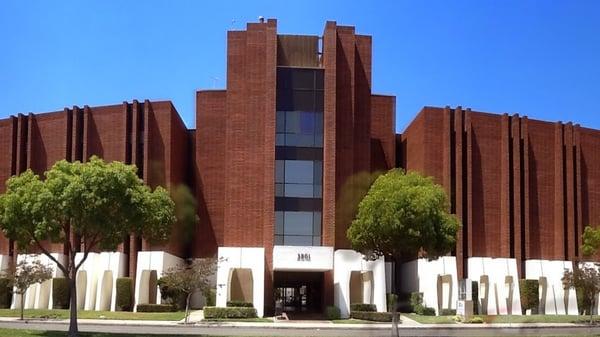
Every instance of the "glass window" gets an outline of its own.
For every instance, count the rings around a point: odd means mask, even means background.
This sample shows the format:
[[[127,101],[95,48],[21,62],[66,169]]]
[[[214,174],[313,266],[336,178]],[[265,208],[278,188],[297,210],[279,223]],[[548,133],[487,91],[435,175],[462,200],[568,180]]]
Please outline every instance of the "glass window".
[[[275,240],[274,244],[277,245],[284,245],[284,237],[281,235],[275,235]]]
[[[276,223],[275,230],[275,234],[282,235],[280,234],[284,234],[284,212],[280,211],[276,211],[275,214],[275,225]]]
[[[276,132],[279,133],[284,133],[285,131],[285,126],[286,112],[284,111],[277,111],[276,114]]]
[[[284,212],[284,235],[306,235],[313,236],[313,212]]]
[[[313,179],[314,175],[313,168],[313,161],[293,160],[285,160],[285,183],[308,184],[313,184]]]
[[[281,183],[285,182],[285,161],[283,160],[276,160],[275,163],[275,182],[277,183]]]
[[[313,235],[320,235],[321,233],[321,212],[313,212]]]
[[[321,244],[321,237],[319,236],[315,236],[313,237],[313,241],[312,245],[315,246],[320,246]]]
[[[298,246],[312,246],[313,244],[313,237],[311,236],[285,236],[284,239],[284,243],[285,245]]]
[[[285,184],[285,187],[284,196],[288,197],[311,198],[314,196],[314,189],[312,184]]]
[[[275,186],[275,195],[278,197],[283,197],[285,193],[284,188],[284,184],[280,183],[276,183]]]

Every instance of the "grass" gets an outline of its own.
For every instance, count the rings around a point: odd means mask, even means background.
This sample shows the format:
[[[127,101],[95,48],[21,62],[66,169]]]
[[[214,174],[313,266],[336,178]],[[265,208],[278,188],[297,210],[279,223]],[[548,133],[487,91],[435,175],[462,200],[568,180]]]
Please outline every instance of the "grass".
[[[206,322],[252,322],[269,323],[273,323],[273,319],[267,318],[240,318],[238,319],[204,319],[201,321]]]
[[[515,315],[476,315],[473,317],[479,317],[483,319],[484,323],[589,323],[589,316],[571,315],[521,315],[523,316]],[[401,314],[419,323],[426,324],[453,324],[457,323],[451,318],[454,316],[425,316],[412,313],[410,314]],[[594,322],[598,322],[597,317],[599,316],[595,316]]]
[[[350,318],[351,319],[344,319],[332,320],[331,322],[335,324],[380,324],[384,323],[385,324],[391,324],[387,322],[379,322],[363,320]]]
[[[148,320],[171,321],[178,321],[184,318],[185,312],[144,313],[132,312],[123,312],[117,311],[113,312],[109,311],[78,311],[78,318],[83,319],[104,319],[127,320]],[[38,318],[61,319],[69,319],[69,310],[53,309],[54,310],[36,309],[26,309],[24,313],[24,318]],[[20,317],[20,310],[6,309],[0,309],[0,317]]]
[[[41,331],[31,330],[9,329],[0,329],[0,337],[29,337],[33,336],[44,337],[65,337],[65,331]],[[122,334],[100,333],[86,333],[80,332],[80,337],[143,337],[148,336],[145,334]],[[180,335],[151,335],[154,337],[180,337]],[[204,337],[212,337],[207,335],[202,335]],[[197,335],[196,337],[200,337],[201,335]]]
[[[457,323],[451,318],[454,316],[428,316],[420,315],[412,313],[403,313],[401,315],[409,318],[419,323],[426,324],[453,324]]]
[[[524,315],[520,316],[510,315],[511,316],[505,315],[486,315],[482,316],[477,316],[482,318],[485,323],[589,323],[589,316],[573,315]]]

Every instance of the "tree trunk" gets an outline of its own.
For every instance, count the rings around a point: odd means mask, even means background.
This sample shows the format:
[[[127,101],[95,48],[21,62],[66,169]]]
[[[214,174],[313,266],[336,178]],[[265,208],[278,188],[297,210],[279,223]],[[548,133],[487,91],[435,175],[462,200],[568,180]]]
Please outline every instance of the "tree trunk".
[[[20,309],[20,320],[23,320],[24,318],[24,303],[25,293],[22,293],[20,296],[20,304],[21,302]]]
[[[76,271],[73,267],[68,278],[69,287],[70,291],[70,319],[68,335],[70,337],[78,337],[79,335],[78,331],[77,316],[77,300],[76,277]]]
[[[190,299],[192,295],[191,291],[190,293],[187,294],[186,300],[185,317],[185,324],[188,324],[189,322],[189,309]]]
[[[396,285],[396,261],[392,262],[392,291],[393,297],[396,297],[391,301],[392,303],[392,315],[393,313],[392,322],[392,331],[391,336],[393,337],[397,337],[399,336],[398,331],[398,322],[399,316],[397,312],[397,299],[398,301],[397,293],[398,293]]]
[[[592,298],[591,302],[590,300],[590,312],[589,310],[590,318],[590,324],[594,323],[593,322],[593,309],[595,298]]]

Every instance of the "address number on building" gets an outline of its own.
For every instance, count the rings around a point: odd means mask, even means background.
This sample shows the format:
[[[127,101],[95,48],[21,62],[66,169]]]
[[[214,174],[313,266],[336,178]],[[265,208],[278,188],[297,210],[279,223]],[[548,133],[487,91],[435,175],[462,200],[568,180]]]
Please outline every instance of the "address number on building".
[[[297,261],[302,262],[309,262],[311,261],[311,257],[310,253],[298,253],[297,256]]]

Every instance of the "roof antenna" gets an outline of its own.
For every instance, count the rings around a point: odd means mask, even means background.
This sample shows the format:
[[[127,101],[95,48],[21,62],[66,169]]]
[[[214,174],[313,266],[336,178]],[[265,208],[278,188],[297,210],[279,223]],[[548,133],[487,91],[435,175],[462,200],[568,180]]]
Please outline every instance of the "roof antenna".
[[[260,23],[264,23],[264,17],[263,16],[259,16],[258,18]]]

